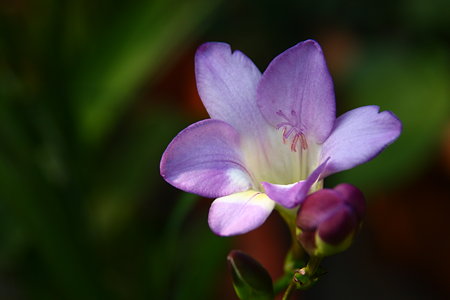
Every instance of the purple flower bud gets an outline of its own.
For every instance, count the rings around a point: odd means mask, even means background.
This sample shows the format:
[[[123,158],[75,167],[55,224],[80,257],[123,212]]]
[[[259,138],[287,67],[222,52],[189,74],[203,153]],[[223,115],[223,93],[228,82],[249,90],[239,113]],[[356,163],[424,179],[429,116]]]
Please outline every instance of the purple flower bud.
[[[310,255],[321,256],[328,256],[344,250],[351,244],[354,235],[360,225],[365,212],[365,200],[361,191],[352,185],[348,184],[341,184],[332,189],[322,189],[308,196],[303,203],[299,211],[297,218],[297,225],[299,233],[297,237],[299,241]]]

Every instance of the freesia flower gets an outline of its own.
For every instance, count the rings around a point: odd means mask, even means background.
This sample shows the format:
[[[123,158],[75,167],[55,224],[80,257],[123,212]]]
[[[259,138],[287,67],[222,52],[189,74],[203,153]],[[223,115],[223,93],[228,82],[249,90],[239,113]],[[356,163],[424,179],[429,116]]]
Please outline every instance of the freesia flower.
[[[227,236],[245,233],[260,226],[270,214],[276,204],[288,209],[298,207],[310,191],[320,189],[324,177],[371,160],[398,137],[401,131],[401,122],[389,111],[379,112],[378,106],[366,106],[349,111],[336,119],[335,112],[335,99],[333,85],[320,45],[312,40],[307,40],[296,45],[277,56],[262,75],[249,58],[239,51],[232,52],[229,45],[224,43],[207,43],[198,48],[195,59],[196,80],[199,94],[211,118],[192,124],[177,135],[166,149],[161,162],[161,174],[167,182],[184,191],[215,199],[211,206],[208,219],[212,231],[219,235]]]

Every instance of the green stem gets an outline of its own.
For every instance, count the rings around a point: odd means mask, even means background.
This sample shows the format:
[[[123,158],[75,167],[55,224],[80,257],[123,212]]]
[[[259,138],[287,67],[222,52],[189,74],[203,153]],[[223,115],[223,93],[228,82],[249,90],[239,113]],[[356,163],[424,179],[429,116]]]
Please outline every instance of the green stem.
[[[295,289],[296,286],[294,281],[292,280],[286,290],[283,296],[282,300],[288,300],[292,293]]]
[[[289,229],[291,236],[292,243],[291,250],[292,255],[293,259],[298,260],[303,260],[305,257],[305,252],[297,240],[296,235],[296,215],[297,211],[295,210],[290,210],[280,206],[277,206],[277,210],[281,216],[285,221]]]
[[[306,274],[311,277],[314,275],[317,270],[319,266],[321,261],[322,261],[322,257],[315,256],[311,256],[305,269]]]
[[[289,284],[292,280],[292,274],[290,273],[286,273],[280,278],[274,282],[274,287],[273,285],[274,293],[277,294],[278,294],[283,290],[287,288]]]

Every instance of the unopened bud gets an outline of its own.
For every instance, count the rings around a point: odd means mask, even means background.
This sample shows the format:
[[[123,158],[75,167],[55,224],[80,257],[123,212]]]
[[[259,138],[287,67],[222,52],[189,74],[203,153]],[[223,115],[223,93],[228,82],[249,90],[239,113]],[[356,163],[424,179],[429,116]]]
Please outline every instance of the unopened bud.
[[[232,250],[227,257],[232,275],[234,288],[240,300],[272,300],[274,296],[273,293],[273,286],[271,277],[265,268],[249,255],[237,250]]]
[[[304,201],[297,216],[298,239],[308,253],[315,256],[328,256],[342,251],[349,247],[353,239],[353,237],[360,225],[365,211],[365,200],[361,191],[352,185],[348,184],[341,184],[332,189],[322,189],[308,196]]]

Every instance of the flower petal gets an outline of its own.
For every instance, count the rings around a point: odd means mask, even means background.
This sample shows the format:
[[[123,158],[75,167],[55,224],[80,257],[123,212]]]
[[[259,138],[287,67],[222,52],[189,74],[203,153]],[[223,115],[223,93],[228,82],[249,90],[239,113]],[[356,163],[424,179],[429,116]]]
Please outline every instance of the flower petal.
[[[256,104],[256,88],[262,74],[249,58],[239,51],[232,52],[230,46],[225,43],[206,43],[198,48],[195,59],[195,67],[197,87],[200,96],[211,118],[225,121],[231,125],[242,134],[251,133],[258,129],[261,125],[266,123],[260,112]]]
[[[334,191],[338,192],[345,201],[354,211],[358,221],[362,220],[365,214],[366,208],[366,201],[363,193],[359,189],[352,185],[347,183],[343,183],[338,185],[334,189]]]
[[[341,197],[339,193],[331,189],[322,189],[318,191],[309,195],[302,204],[302,206],[297,217],[297,225],[301,230],[312,231],[316,230],[319,225],[323,222],[331,215],[335,212],[337,208],[345,206]]]
[[[261,183],[263,186],[267,195],[274,201],[283,206],[290,209],[295,207],[302,203],[302,202],[308,194],[309,191],[313,184],[320,180],[327,167],[328,161],[326,160],[310,174],[307,179],[299,182],[287,185],[272,184],[267,182],[263,182]]]
[[[379,112],[379,106],[365,106],[349,111],[338,118],[332,133],[323,145],[321,156],[324,158],[331,157],[329,164],[326,171],[326,176],[336,172],[346,170],[373,159],[377,155],[386,147],[398,138],[402,129],[402,124],[392,112],[388,111]]]
[[[336,208],[331,215],[318,226],[318,234],[322,240],[329,244],[337,245],[345,241],[346,238],[355,231],[358,225],[358,221],[356,216],[351,208],[345,205],[341,205]]]
[[[252,186],[250,177],[246,169],[242,163],[239,150],[239,135],[233,127],[223,121],[208,119],[191,125],[178,134],[169,145],[163,155],[160,166],[161,174],[167,182],[180,189],[188,192],[211,198],[224,196],[237,192],[245,191]]]
[[[314,139],[316,143],[323,143],[332,130],[335,119],[335,99],[332,79],[330,75],[321,49],[317,42],[308,39],[287,50],[275,58],[264,73],[259,84],[257,92],[257,103],[264,117],[272,126],[279,127],[279,125],[287,122],[297,126],[305,135]]]
[[[275,204],[266,194],[252,190],[234,194],[216,199],[212,204],[209,213],[208,222],[212,231],[218,235],[225,236],[229,236],[247,233],[263,224],[274,208]]]

